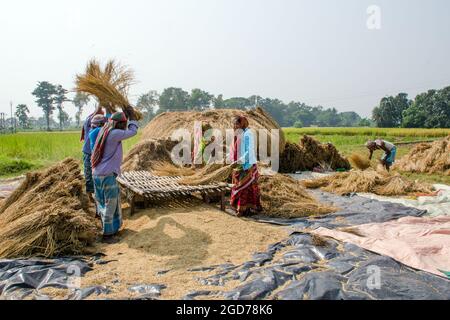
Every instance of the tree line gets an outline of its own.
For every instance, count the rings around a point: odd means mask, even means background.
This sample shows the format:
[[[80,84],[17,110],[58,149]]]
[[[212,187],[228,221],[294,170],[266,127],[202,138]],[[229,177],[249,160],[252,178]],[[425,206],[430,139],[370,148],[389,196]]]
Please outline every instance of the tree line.
[[[439,90],[431,90],[417,95],[412,101],[405,92],[394,96],[389,96],[382,98],[379,104],[373,110],[371,119],[361,117],[355,112],[339,112],[334,108],[327,108],[320,106],[310,106],[304,103],[293,101],[287,104],[279,99],[265,98],[256,95],[249,97],[234,97],[226,99],[221,94],[216,96],[204,90],[194,89],[189,92],[182,89],[173,87],[164,89],[161,93],[153,90],[139,96],[136,105],[144,114],[144,125],[160,113],[171,111],[202,111],[210,109],[236,109],[245,110],[258,106],[262,107],[283,127],[342,127],[373,126],[385,128],[403,127],[408,128],[450,128],[450,86]],[[29,107],[24,104],[17,105],[14,119],[6,119],[0,125],[3,129],[17,125],[22,129],[45,128],[49,131],[57,127],[62,130],[70,126],[81,127],[82,121],[81,117],[84,108],[90,101],[89,95],[77,92],[72,99],[68,99],[68,91],[61,86],[43,81],[38,83],[32,94],[36,99],[36,104],[43,110],[43,117],[37,118],[29,118]],[[65,102],[71,102],[77,109],[74,123],[64,108]],[[53,118],[53,113],[58,110],[58,123]]]

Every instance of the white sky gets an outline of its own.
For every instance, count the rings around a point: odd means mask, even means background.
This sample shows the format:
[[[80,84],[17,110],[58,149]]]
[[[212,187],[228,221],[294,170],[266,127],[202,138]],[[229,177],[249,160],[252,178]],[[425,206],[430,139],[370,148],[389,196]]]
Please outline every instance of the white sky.
[[[65,0],[17,0],[0,2],[0,112],[9,112],[9,102],[28,104],[34,117],[43,113],[35,104],[31,94],[38,81],[48,81],[72,89],[75,73],[83,71],[86,63],[92,56],[101,59],[115,58],[135,69],[138,82],[132,89],[132,102],[140,94],[152,89],[160,91],[165,87],[176,86],[189,90],[198,87],[217,95],[222,93],[225,97],[259,95],[264,97],[279,98],[286,102],[293,100],[315,105],[319,104],[343,111],[355,111],[364,116],[370,115],[372,109],[384,95],[407,91],[412,97],[419,92],[432,88],[440,88],[450,84],[450,1],[444,0],[304,0],[160,0],[90,0],[69,1]],[[369,30],[366,25],[368,6],[374,4],[381,8],[381,30]],[[76,110],[70,103],[65,108],[72,116]]]

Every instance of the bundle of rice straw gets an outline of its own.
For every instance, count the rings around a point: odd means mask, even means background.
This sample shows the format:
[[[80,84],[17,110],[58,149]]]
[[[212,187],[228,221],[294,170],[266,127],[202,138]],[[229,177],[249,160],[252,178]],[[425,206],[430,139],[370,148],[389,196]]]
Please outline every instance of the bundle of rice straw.
[[[369,158],[357,153],[353,153],[349,158],[349,159],[353,166],[360,170],[365,170],[371,167],[371,162]]]
[[[442,174],[450,176],[450,135],[444,139],[436,141],[432,143],[424,143],[416,146],[406,155],[395,164],[395,168],[400,171],[436,174]]]
[[[223,183],[229,180],[234,169],[236,165],[230,165],[224,166],[221,164],[212,164],[204,166],[204,168],[198,171],[193,175],[183,177],[179,182],[180,184],[189,185],[205,185]]]
[[[127,97],[129,88],[135,79],[132,71],[121,65],[113,60],[108,61],[103,69],[101,68],[100,64],[97,60],[93,59],[87,65],[85,74],[76,76],[76,91],[86,93],[95,96],[98,100],[101,106],[106,108],[109,113],[113,113],[116,112],[119,106],[128,115],[132,115],[135,120],[142,120],[142,113],[131,106]]]
[[[278,174],[274,175],[261,176],[259,182],[261,193],[261,200],[265,216],[283,218],[293,218],[315,216],[320,216],[337,211],[337,209],[327,205],[319,203],[317,200],[308,193],[298,180],[286,175]]]
[[[28,174],[23,183],[0,208],[0,253],[0,258],[24,258],[36,256],[54,257],[64,255],[82,254],[88,245],[94,241],[99,229],[96,220],[89,213],[87,199],[83,191],[83,181],[78,162],[72,159],[68,159],[44,171]]]
[[[313,138],[305,135],[298,144],[288,142],[283,153],[280,156],[280,172],[285,173],[294,173],[300,171],[311,171],[318,167],[335,170],[340,169],[350,169],[351,167],[349,161],[339,153],[335,146],[329,143],[323,144]]]
[[[163,176],[170,177],[180,177],[193,176],[196,172],[193,168],[189,167],[180,167],[168,162],[157,162],[153,167],[152,171],[155,175],[165,177]]]
[[[403,177],[399,174],[390,174],[385,171],[378,171],[370,169],[364,171],[356,170],[348,172],[334,174],[334,175],[313,180],[301,181],[304,186],[311,189],[320,188],[324,191],[342,195],[350,193],[372,193],[383,196],[392,196],[413,195],[417,193],[431,194],[434,188],[428,184],[415,181],[411,181]]]

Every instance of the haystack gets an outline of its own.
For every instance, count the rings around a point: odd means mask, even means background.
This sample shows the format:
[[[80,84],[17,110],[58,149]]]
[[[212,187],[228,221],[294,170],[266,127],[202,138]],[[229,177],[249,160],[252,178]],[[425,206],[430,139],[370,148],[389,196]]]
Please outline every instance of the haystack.
[[[390,174],[386,172],[369,169],[364,171],[358,170],[335,174],[331,176],[325,177],[319,179],[303,181],[302,183],[305,187],[313,189],[320,188],[324,191],[342,195],[350,193],[372,193],[383,196],[397,196],[412,195],[418,193],[431,194],[434,188],[428,184],[415,181],[411,181],[403,177],[399,174]]]
[[[280,171],[284,173],[293,173],[299,171],[312,171],[315,167],[320,167],[326,170],[331,170],[344,169],[349,170],[351,167],[349,161],[339,153],[335,146],[330,143],[323,144],[313,138],[305,135],[301,140],[299,144],[287,143],[285,150],[280,157]]]
[[[80,254],[84,252],[87,246],[94,241],[98,229],[96,220],[89,214],[88,203],[83,191],[83,180],[78,162],[73,159],[68,159],[42,172],[29,173],[24,182],[3,204],[0,209],[0,258],[12,258],[38,256],[52,257],[69,254]]]
[[[284,135],[280,127],[271,116],[266,113],[261,107],[254,110],[246,111],[226,109],[218,109],[201,112],[167,112],[160,115],[151,121],[143,131],[143,139],[170,139],[173,133],[179,129],[187,129],[193,136],[194,126],[195,122],[200,122],[209,123],[213,129],[218,129],[222,130],[223,138],[225,142],[226,135],[225,130],[229,129],[233,129],[233,120],[236,116],[243,115],[247,117],[250,124],[250,128],[255,129],[257,133],[259,129],[280,129],[280,152],[283,152],[285,147],[285,140]],[[271,150],[270,141],[270,131],[268,137],[268,154]]]
[[[259,182],[261,193],[261,200],[265,216],[281,218],[293,218],[315,216],[325,215],[336,211],[337,209],[330,206],[319,203],[315,198],[311,196],[298,180],[296,180],[286,175],[277,174],[273,175],[261,176]]]
[[[450,135],[447,138],[430,143],[424,143],[416,146],[405,156],[396,163],[395,168],[401,171],[436,174],[442,174],[450,176]]]

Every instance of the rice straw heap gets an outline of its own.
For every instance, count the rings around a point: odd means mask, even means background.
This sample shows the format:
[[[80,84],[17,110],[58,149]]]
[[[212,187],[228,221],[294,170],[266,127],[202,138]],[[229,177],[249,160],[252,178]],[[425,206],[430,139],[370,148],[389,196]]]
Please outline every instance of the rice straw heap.
[[[350,161],[354,167],[360,170],[365,170],[371,167],[371,162],[369,158],[357,153],[353,153],[349,158]]]
[[[436,174],[442,174],[450,176],[450,135],[444,139],[436,141],[432,143],[424,143],[416,146],[406,155],[397,162],[395,166],[396,169],[401,171]]]
[[[25,258],[35,256],[55,257],[63,255],[83,254],[87,246],[95,240],[99,226],[88,210],[88,202],[83,190],[83,180],[77,160],[68,159],[42,172],[29,173],[22,185],[3,204],[0,209],[0,258]]]
[[[97,60],[93,59],[87,65],[85,74],[76,76],[76,91],[86,93],[96,97],[100,105],[106,109],[109,113],[113,113],[117,111],[117,108],[122,108],[122,110],[128,114],[133,114],[135,120],[142,120],[142,113],[132,107],[127,97],[129,89],[134,80],[134,75],[132,71],[113,60],[108,61],[103,69],[101,68],[100,64]]]
[[[320,216],[337,211],[337,209],[320,203],[306,191],[300,182],[289,176],[280,174],[273,175],[261,176],[259,182],[261,193],[261,200],[265,216],[283,218],[293,218],[315,216]]]
[[[417,181],[411,181],[403,177],[399,174],[390,174],[385,171],[378,171],[371,169],[363,171],[357,170],[347,172],[334,174],[334,175],[313,180],[301,181],[305,187],[313,189],[320,188],[324,191],[342,195],[350,193],[372,193],[383,196],[394,196],[413,195],[417,193],[430,194],[433,192],[433,187],[426,183],[421,183]]]

